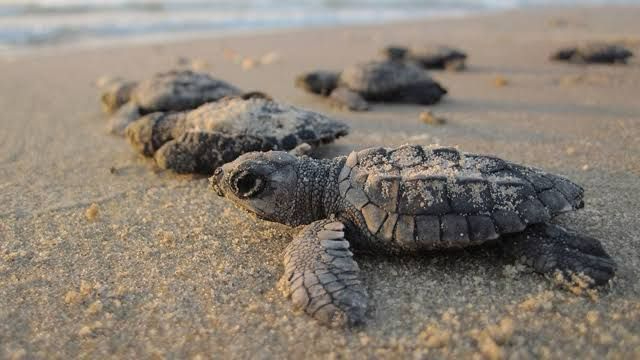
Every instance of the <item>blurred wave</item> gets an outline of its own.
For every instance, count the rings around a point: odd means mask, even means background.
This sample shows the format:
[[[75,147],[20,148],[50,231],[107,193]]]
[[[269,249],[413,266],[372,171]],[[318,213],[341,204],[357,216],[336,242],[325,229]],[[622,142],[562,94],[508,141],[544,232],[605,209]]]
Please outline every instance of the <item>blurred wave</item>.
[[[569,4],[633,3],[640,4],[640,0],[621,1],[557,0],[334,0],[311,0],[303,1],[281,0],[185,0],[2,0],[0,4],[0,49],[6,50],[76,42],[97,42],[104,40],[166,36],[186,34],[333,25],[375,23],[409,19],[458,15],[526,6]]]

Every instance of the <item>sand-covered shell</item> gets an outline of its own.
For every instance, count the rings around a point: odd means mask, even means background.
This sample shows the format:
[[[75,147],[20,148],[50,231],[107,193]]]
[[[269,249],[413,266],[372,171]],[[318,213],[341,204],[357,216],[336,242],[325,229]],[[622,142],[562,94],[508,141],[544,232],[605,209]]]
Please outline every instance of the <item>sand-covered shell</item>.
[[[156,113],[150,114],[132,123],[127,129],[127,137],[131,145],[144,155],[151,156],[167,142],[181,137],[190,132],[216,132],[232,137],[252,137],[261,141],[263,150],[290,150],[303,143],[315,146],[332,141],[347,134],[349,129],[347,125],[318,113],[299,108],[264,97],[227,97],[218,101],[205,104],[191,111],[168,113]]]
[[[494,157],[463,153],[453,148],[406,145],[395,149],[373,148],[349,154],[339,177],[340,193],[347,203],[358,211],[368,231],[380,239],[395,242],[403,247],[428,249],[435,248],[461,247],[494,239],[503,234],[520,232],[529,225],[544,222],[560,213],[582,207],[582,188],[566,179],[537,169],[516,165]]]
[[[595,42],[597,43],[589,43],[574,47],[568,47],[560,49],[550,56],[552,60],[565,61],[573,63],[626,63],[628,58],[632,57],[633,53],[623,46],[617,44],[603,43]]]
[[[216,131],[231,135],[235,134],[250,135],[264,139],[264,142],[270,144],[269,149],[274,150],[290,150],[299,144],[304,143],[315,145],[332,141],[348,132],[348,126],[343,123],[320,114],[266,98],[253,98],[245,99],[238,97],[224,99],[220,101],[206,104],[187,113],[186,118],[187,130],[193,130]]]
[[[392,45],[385,48],[383,52],[389,60],[406,60],[413,61],[425,69],[443,69],[460,70],[464,68],[464,63],[467,57],[466,53],[458,49],[451,47],[442,45],[405,47]]]
[[[189,70],[179,70],[159,74],[139,83],[132,92],[132,99],[139,107],[147,112],[154,111],[180,111],[194,108],[202,104],[220,99],[226,96],[236,95],[240,94],[240,90],[224,81],[212,77],[205,73],[194,72]]]
[[[137,83],[124,81],[120,87],[109,86],[102,96],[103,105],[106,111],[110,113],[115,112],[125,101],[129,101],[137,107],[140,114],[144,114],[157,111],[179,111],[192,109],[204,103],[217,100],[223,97],[241,94],[240,90],[224,81],[216,79],[205,73],[183,70],[174,70],[160,73]]]
[[[405,89],[415,84],[420,84],[431,83],[435,86],[439,87],[435,81],[421,68],[410,63],[391,61],[380,62],[374,61],[372,62],[362,63],[347,67],[340,75],[339,80],[339,84],[347,88],[360,94],[367,99],[373,100],[397,97],[396,91],[400,89]],[[441,88],[443,95],[447,92]]]

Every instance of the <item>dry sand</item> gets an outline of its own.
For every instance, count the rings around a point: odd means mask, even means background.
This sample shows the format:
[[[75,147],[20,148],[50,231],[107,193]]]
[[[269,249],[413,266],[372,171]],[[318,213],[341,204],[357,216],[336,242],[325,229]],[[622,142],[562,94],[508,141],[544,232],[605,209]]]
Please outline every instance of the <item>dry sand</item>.
[[[315,29],[263,35],[205,39],[170,44],[73,51],[0,60],[0,358],[139,357],[195,358],[222,357],[246,358],[297,357],[364,358],[423,357],[468,358],[636,358],[640,357],[640,249],[637,244],[640,227],[640,61],[636,58],[627,66],[575,66],[551,63],[546,59],[554,48],[579,40],[623,40],[640,54],[640,8],[611,8],[502,13],[472,18],[326,30]],[[292,313],[289,302],[281,297],[276,284],[282,271],[281,254],[293,232],[282,226],[257,221],[207,190],[207,179],[162,172],[132,152],[123,139],[106,135],[93,81],[104,73],[139,79],[178,64],[191,63],[246,89],[260,89],[290,103],[318,110],[349,122],[353,133],[319,152],[318,156],[334,156],[368,145],[413,143],[455,145],[467,151],[489,153],[567,175],[586,188],[586,208],[558,221],[601,239],[620,269],[610,289],[578,295],[564,289],[501,258],[496,249],[476,249],[450,254],[399,258],[359,257],[372,299],[369,319],[365,326],[354,330],[326,329],[304,315]],[[376,105],[370,113],[345,113],[291,86],[296,73],[321,67],[338,69],[351,62],[373,58],[380,47],[390,42],[440,42],[464,48],[470,55],[468,72],[432,74],[451,91],[445,101],[430,110],[448,120],[444,125],[427,125],[418,118],[427,107]],[[234,52],[256,59],[273,51],[266,66],[250,60],[233,63]]]

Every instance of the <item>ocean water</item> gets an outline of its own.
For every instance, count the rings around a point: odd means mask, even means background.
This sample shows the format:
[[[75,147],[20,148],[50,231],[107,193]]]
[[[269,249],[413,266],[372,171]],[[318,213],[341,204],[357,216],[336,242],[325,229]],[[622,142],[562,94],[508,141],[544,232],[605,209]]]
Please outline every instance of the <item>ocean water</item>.
[[[430,17],[455,16],[520,7],[551,5],[630,3],[640,4],[640,0],[617,1],[577,0],[302,0],[298,1],[286,0],[111,0],[0,0],[0,51],[7,51],[63,44],[97,44],[108,41],[156,39],[199,34],[221,33],[302,27],[374,23]]]

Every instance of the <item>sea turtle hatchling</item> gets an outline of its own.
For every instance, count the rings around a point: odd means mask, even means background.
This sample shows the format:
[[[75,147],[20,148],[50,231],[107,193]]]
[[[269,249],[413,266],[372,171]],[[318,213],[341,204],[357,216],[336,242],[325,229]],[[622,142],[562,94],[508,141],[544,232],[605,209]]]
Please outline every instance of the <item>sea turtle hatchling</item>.
[[[615,264],[596,239],[580,235],[547,222],[558,214],[583,207],[583,189],[565,178],[489,156],[462,153],[452,148],[407,145],[396,148],[371,148],[332,159],[317,160],[306,157],[295,157],[283,152],[248,153],[217,169],[211,179],[213,190],[259,218],[292,226],[306,225],[285,250],[283,283],[287,288],[294,305],[327,325],[361,323],[367,309],[368,297],[350,247],[355,251],[394,254],[417,251],[467,247],[493,241],[503,244],[508,252],[540,273],[582,274],[591,279],[593,285],[605,284],[615,273]]]
[[[563,61],[580,64],[595,63],[611,64],[616,63],[626,64],[628,58],[632,57],[633,53],[631,51],[620,45],[603,43],[590,43],[585,45],[573,47],[562,48],[555,52],[551,57],[552,60]]]
[[[457,71],[463,70],[466,66],[465,63],[468,55],[459,49],[441,45],[435,46],[409,47],[395,45],[391,45],[384,48],[381,52],[388,60],[399,61],[411,61],[426,69],[431,69]]]
[[[219,166],[234,159],[244,153],[252,151],[281,150],[300,152],[307,152],[318,145],[331,142],[348,133],[348,126],[318,113],[277,102],[260,93],[249,93],[242,96],[224,98],[215,102],[207,103],[191,111],[165,113],[159,112],[148,114],[130,124],[126,129],[126,137],[135,150],[146,156],[153,156],[161,168],[174,170],[179,173],[195,173],[210,174]]]
[[[181,111],[193,109],[205,103],[218,100],[226,96],[239,95],[242,91],[224,81],[216,79],[205,73],[183,70],[174,70],[156,74],[148,79],[138,82],[115,79],[108,80],[101,84],[103,91],[101,98],[104,111],[111,115],[107,129],[113,134],[124,135],[124,130],[128,124],[146,114],[157,112]]]
[[[362,111],[368,109],[368,101],[379,102],[386,102],[409,103],[427,105],[437,103],[447,92],[439,83],[435,81],[421,68],[413,64],[397,61],[390,61],[378,62],[374,61],[354,65],[346,68],[342,72],[318,71],[302,74],[296,78],[296,85],[309,92],[329,97],[336,105],[348,108],[349,110]]]

